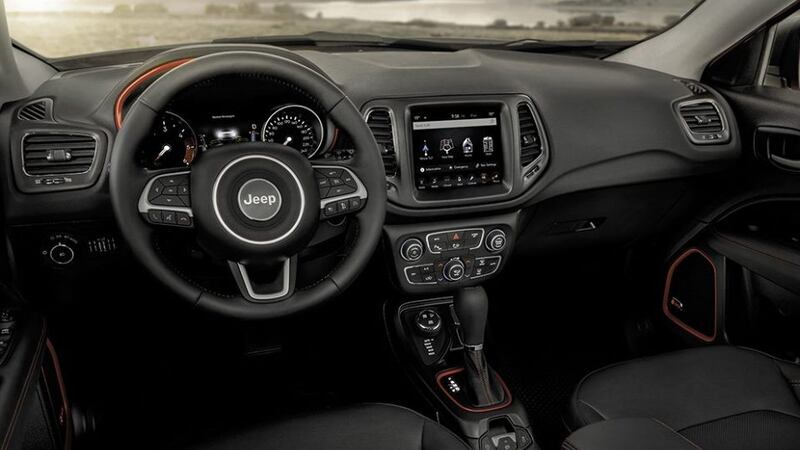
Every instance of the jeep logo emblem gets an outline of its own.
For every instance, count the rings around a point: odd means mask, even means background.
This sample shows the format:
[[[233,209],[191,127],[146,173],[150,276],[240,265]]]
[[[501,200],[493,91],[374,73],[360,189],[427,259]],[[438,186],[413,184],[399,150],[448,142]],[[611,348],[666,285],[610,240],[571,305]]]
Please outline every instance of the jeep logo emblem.
[[[274,184],[262,178],[259,178],[250,180],[243,184],[239,190],[238,197],[239,208],[246,217],[252,220],[259,221],[267,221],[273,218],[280,211],[282,204],[282,198],[280,192]]]

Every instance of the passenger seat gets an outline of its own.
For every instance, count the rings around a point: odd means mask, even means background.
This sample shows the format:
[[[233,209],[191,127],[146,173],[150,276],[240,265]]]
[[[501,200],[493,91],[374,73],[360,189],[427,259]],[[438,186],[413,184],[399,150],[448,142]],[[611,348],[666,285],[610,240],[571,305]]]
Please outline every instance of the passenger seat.
[[[577,431],[564,442],[564,449],[601,450],[608,448],[688,449],[721,450],[753,449],[768,450],[797,450],[800,446],[800,366],[773,358],[757,351],[729,346],[713,346],[687,350],[616,364],[591,373],[580,382],[571,401],[571,423]]]

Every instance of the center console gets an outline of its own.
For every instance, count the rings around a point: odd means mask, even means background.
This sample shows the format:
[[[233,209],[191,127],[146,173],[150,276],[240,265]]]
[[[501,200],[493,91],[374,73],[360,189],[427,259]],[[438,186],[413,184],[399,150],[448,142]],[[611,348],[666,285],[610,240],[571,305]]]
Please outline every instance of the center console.
[[[396,352],[427,394],[474,448],[484,450],[536,449],[526,413],[500,375],[493,370],[484,351],[484,332],[488,315],[488,297],[481,284],[498,275],[510,257],[519,231],[528,219],[524,211],[491,214],[489,207],[484,215],[463,215],[459,218],[416,222],[390,221],[384,225],[385,241],[400,291],[417,297],[386,308],[391,338]],[[549,150],[542,122],[532,100],[523,95],[500,95],[413,99],[390,99],[374,101],[366,106],[365,117],[381,150],[387,177],[387,196],[390,203],[422,217],[443,213],[456,218],[463,207],[477,208],[517,197],[530,188],[543,173],[549,159]]]

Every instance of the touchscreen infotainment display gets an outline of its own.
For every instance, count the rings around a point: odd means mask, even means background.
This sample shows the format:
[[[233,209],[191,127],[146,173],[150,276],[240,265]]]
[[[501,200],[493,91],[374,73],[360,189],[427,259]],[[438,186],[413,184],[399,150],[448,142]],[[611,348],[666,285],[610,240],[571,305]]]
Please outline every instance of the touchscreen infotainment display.
[[[484,186],[502,183],[503,178],[502,167],[503,161],[500,122],[500,107],[492,105],[437,105],[412,107],[410,111],[412,130],[412,151],[416,187],[420,190],[434,190]]]

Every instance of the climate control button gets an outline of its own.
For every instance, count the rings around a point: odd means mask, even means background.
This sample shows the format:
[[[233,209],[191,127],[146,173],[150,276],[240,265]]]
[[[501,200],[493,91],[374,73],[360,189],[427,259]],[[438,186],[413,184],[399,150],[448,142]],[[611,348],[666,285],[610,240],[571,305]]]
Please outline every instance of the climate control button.
[[[445,279],[451,282],[456,282],[461,280],[465,275],[465,266],[463,262],[458,258],[454,258],[445,263],[443,270],[443,275]]]
[[[498,252],[502,251],[505,247],[507,243],[507,238],[505,233],[502,230],[497,229],[490,231],[487,235],[485,245],[486,249],[491,252]]]

